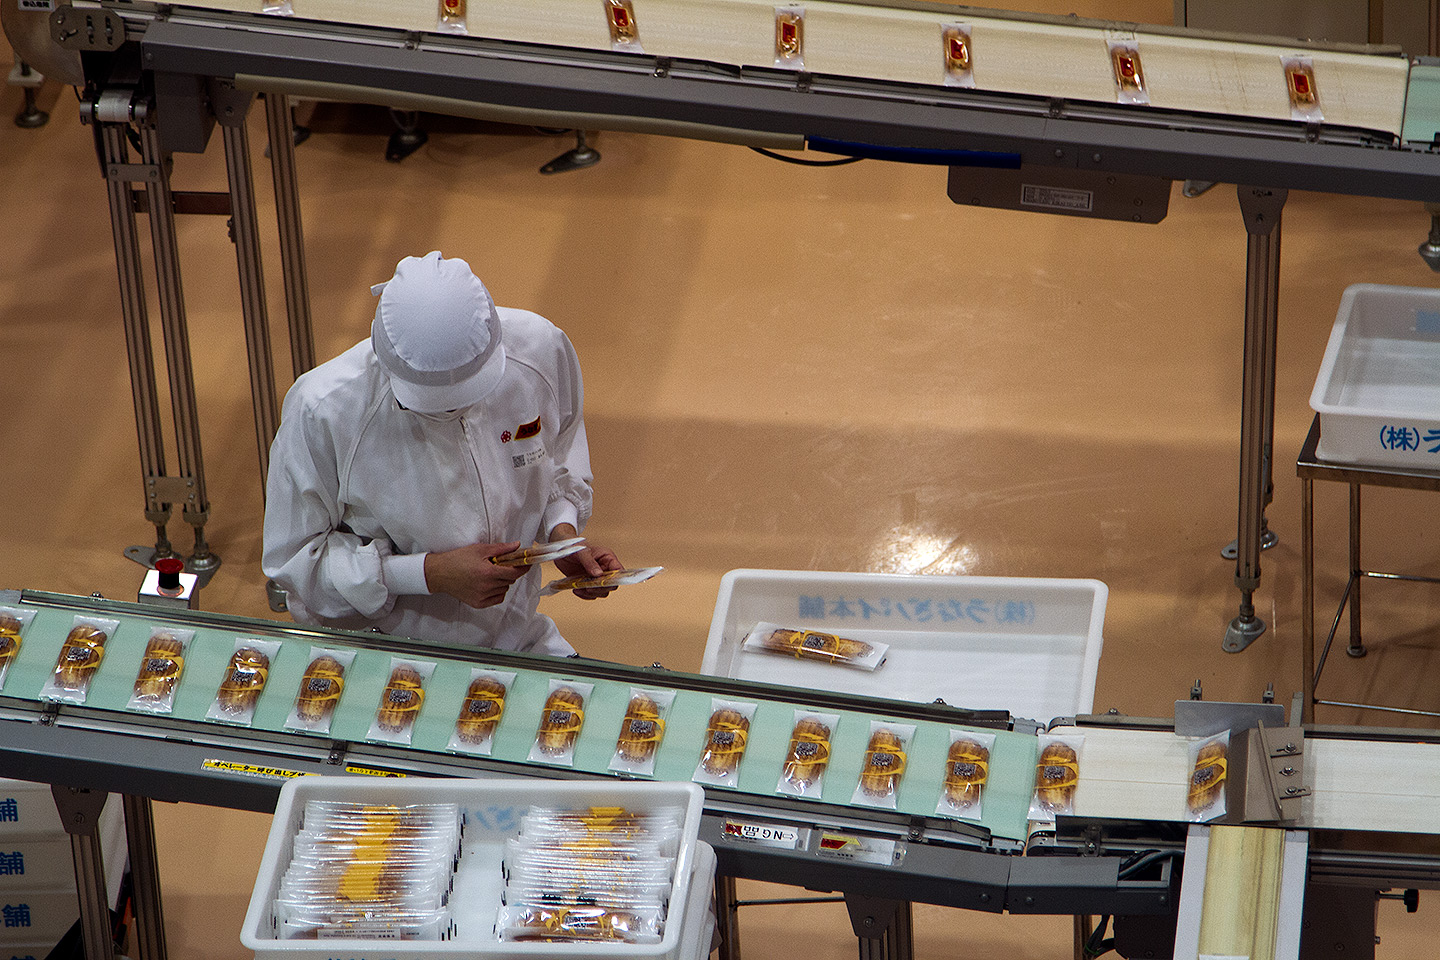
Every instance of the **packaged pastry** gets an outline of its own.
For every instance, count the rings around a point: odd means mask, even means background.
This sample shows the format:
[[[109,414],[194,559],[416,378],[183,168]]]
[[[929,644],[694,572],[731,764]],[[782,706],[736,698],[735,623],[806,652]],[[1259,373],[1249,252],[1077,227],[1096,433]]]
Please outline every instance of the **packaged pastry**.
[[[942,790],[936,809],[936,815],[977,820],[981,817],[984,791],[988,778],[991,751],[995,740],[995,734],[966,730],[950,730],[951,742],[947,754]]]
[[[4,683],[9,667],[21,648],[24,633],[36,611],[10,607],[0,607],[0,689],[3,689]]]
[[[664,570],[664,567],[658,567],[612,570],[597,576],[580,575],[561,578],[546,584],[542,591],[543,596],[555,595],[562,592],[604,587],[611,588],[645,582]]]
[[[1186,815],[1189,820],[1200,822],[1211,820],[1226,813],[1225,783],[1227,779],[1229,734],[1228,730],[1210,737],[1194,741],[1188,747],[1191,774],[1187,791]]]
[[[1107,45],[1110,52],[1117,102],[1127,104],[1146,104],[1150,102],[1146,86],[1137,39],[1133,31],[1108,30],[1107,35]]]
[[[209,719],[246,725],[252,721],[256,707],[268,681],[271,665],[281,646],[280,641],[252,639],[240,639],[235,642],[234,651],[222,679],[216,696],[206,714]]]
[[[185,656],[194,634],[193,630],[158,627],[153,629],[141,659],[132,694],[127,705],[129,709],[160,714],[172,713],[176,690],[184,670]]]
[[[301,678],[294,702],[285,723],[286,728],[323,733],[329,732],[334,712],[345,688],[345,676],[355,656],[354,650],[323,648],[311,646],[309,662]]]
[[[755,704],[712,698],[712,712],[707,725],[700,760],[692,779],[700,783],[734,787],[738,785],[739,768],[747,745],[750,725],[756,708]]]
[[[104,658],[106,644],[120,624],[117,620],[76,615],[59,653],[53,672],[41,691],[41,698],[73,703],[84,703],[91,683]]]
[[[890,809],[896,808],[899,788],[908,764],[908,750],[916,729],[914,725],[872,720],[870,736],[863,759],[859,780],[851,802]]]
[[[368,739],[394,743],[410,744],[413,733],[413,727],[423,705],[425,697],[424,686],[435,669],[435,663],[396,657],[392,657],[389,677],[382,691],[376,713],[367,735]]]
[[[439,8],[437,24],[437,32],[465,35],[468,31],[467,20],[466,0],[439,0]]]
[[[570,766],[573,762],[575,744],[583,727],[586,703],[593,689],[594,684],[552,679],[537,729],[536,738],[529,755],[530,761]]]
[[[820,797],[824,776],[831,756],[831,741],[839,721],[838,715],[796,709],[794,713],[794,722],[777,789],[779,793],[797,796]]]
[[[454,751],[488,755],[492,751],[494,734],[504,713],[506,697],[515,680],[515,673],[472,668],[471,680],[460,708],[448,748]]]
[[[889,645],[861,641],[811,629],[783,627],[775,624],[761,622],[749,633],[742,644],[743,649],[872,671],[883,664]]]
[[[612,51],[644,54],[638,33],[638,26],[631,0],[603,0],[609,24]]]
[[[520,942],[579,942],[653,944],[661,942],[655,907],[643,912],[588,905],[555,906],[534,904],[516,904],[502,907],[498,924],[502,940]]]
[[[945,69],[943,81],[945,85],[969,88],[974,88],[973,65],[973,52],[970,25],[962,23],[947,23],[941,25],[941,36]]]
[[[631,687],[629,702],[618,732],[615,753],[608,768],[615,771],[648,776],[653,775],[656,755],[664,736],[667,715],[675,695],[674,691],[649,690]]]
[[[1036,766],[1035,792],[1029,813],[1031,821],[1054,821],[1056,815],[1071,815],[1074,811],[1074,798],[1078,784],[1080,755],[1083,745],[1083,735],[1068,736],[1040,735]]]

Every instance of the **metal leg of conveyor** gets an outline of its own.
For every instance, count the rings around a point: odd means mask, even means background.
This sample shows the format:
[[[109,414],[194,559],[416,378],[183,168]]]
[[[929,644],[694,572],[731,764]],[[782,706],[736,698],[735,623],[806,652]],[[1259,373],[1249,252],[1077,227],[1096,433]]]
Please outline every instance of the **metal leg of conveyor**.
[[[107,175],[107,188],[136,425],[144,490],[146,519],[156,527],[155,557],[166,557],[173,552],[166,530],[172,506],[162,498],[157,480],[165,474],[165,453],[159,411],[153,349],[150,333],[131,184],[117,175]],[[122,169],[131,162],[125,135],[127,124],[97,121],[107,171]]]
[[[1273,405],[1275,348],[1278,316],[1281,216],[1287,191],[1240,186],[1238,193],[1247,231],[1247,261],[1242,406],[1239,507],[1238,514],[1236,584],[1242,595],[1238,614],[1227,629],[1221,647],[1231,653],[1245,649],[1267,629],[1256,613],[1253,595],[1260,582],[1260,555],[1266,493],[1270,481],[1268,468],[1273,441],[1273,411],[1265,408]]]
[[[1301,478],[1302,573],[1302,707],[1302,724],[1314,723],[1315,675],[1314,624],[1314,591],[1313,480],[1308,477]]]
[[[909,960],[913,955],[913,939],[912,906],[909,902],[855,894],[846,892],[845,902],[858,943],[859,960]]]
[[[232,234],[236,249],[262,489],[268,472],[269,451],[279,420],[258,227],[246,116],[253,95],[230,90],[229,96],[218,94],[214,96],[222,129],[232,210]]]
[[[715,911],[720,935],[719,960],[739,960],[740,954],[738,923],[738,901],[735,877],[717,875],[715,885]]]
[[[86,960],[113,960],[115,954],[102,851],[98,831],[99,818],[107,797],[106,793],[54,785],[52,792],[63,825],[70,836],[80,910],[80,923]]]
[[[135,926],[139,960],[166,960],[167,954],[151,800],[147,797],[125,795],[123,800],[134,905]]]
[[[219,557],[210,551],[204,532],[209,510],[202,459],[195,388],[176,237],[173,202],[168,176],[168,159],[161,150],[158,133],[153,123],[144,123],[140,131],[143,163],[159,170],[159,175],[145,182],[157,277],[157,284],[175,425],[179,474],[185,486],[182,516],[195,530],[194,553],[187,559],[187,568],[207,579],[220,564]]]
[[[271,92],[265,95],[267,126],[279,232],[282,269],[287,310],[293,375],[297,377],[315,366],[315,354],[301,216],[299,207],[292,114],[288,95]]]

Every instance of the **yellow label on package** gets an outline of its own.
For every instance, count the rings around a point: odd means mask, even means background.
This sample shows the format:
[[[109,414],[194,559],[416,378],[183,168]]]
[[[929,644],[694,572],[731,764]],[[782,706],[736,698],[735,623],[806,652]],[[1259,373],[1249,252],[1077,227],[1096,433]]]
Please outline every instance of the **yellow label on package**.
[[[904,859],[905,846],[897,841],[823,831],[817,844],[817,853],[835,858],[857,862],[885,865],[900,863]]]
[[[400,772],[367,767],[351,764],[347,764],[344,769],[346,773],[380,777],[402,778],[408,775]]]
[[[316,775],[308,772],[214,759],[205,759],[202,764],[202,769],[212,770],[263,779],[275,779],[284,780],[298,777]]]

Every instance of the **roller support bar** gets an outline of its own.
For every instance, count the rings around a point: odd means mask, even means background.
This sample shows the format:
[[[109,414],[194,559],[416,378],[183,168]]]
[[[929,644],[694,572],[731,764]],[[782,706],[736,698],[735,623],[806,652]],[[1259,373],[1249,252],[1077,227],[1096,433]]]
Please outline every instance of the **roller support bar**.
[[[1440,202],[1440,154],[1397,145],[1386,135],[1273,121],[1206,116],[923,86],[819,76],[491,41],[450,39],[375,29],[268,21],[263,33],[244,18],[189,15],[183,19],[146,21],[142,42],[142,68],[164,76],[246,77],[255,87],[274,77],[294,96],[309,81],[525,109],[574,111],[599,117],[640,118],[738,131],[796,135],[889,148],[1019,153],[1023,164],[1078,167],[1167,178],[1202,180]]]

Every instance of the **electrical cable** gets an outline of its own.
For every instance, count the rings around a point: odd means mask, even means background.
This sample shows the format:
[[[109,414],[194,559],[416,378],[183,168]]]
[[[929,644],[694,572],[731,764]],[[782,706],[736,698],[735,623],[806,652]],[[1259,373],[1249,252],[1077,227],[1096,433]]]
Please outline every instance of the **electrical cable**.
[[[1118,872],[1118,879],[1128,879],[1148,867],[1163,860],[1183,858],[1184,850],[1153,850],[1145,852],[1137,857],[1133,856],[1127,861],[1123,861]]]
[[[859,157],[843,157],[831,160],[809,160],[783,155],[765,148],[752,146],[750,149],[764,156],[780,161],[797,165],[817,167],[830,167],[851,164],[865,158]]]

